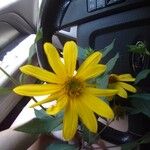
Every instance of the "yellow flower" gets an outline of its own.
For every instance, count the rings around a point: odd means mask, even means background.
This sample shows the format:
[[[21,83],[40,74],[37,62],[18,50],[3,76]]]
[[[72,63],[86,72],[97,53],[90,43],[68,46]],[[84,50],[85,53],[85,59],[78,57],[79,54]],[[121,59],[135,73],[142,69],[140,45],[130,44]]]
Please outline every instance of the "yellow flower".
[[[63,133],[64,139],[68,140],[72,139],[76,132],[78,124],[78,116],[88,129],[92,132],[97,132],[97,121],[94,112],[103,117],[110,119],[114,118],[114,114],[111,108],[102,100],[97,97],[104,96],[111,96],[117,93],[117,90],[103,89],[94,88],[89,84],[85,82],[90,79],[100,75],[106,70],[106,66],[98,63],[102,57],[102,54],[99,52],[95,52],[86,59],[75,73],[78,52],[77,45],[72,41],[66,43],[64,47],[63,54],[64,62],[62,62],[56,49],[52,44],[48,43],[44,43],[44,48],[48,61],[54,72],[50,72],[44,69],[30,65],[27,65],[20,68],[23,73],[30,75],[39,79],[46,82],[45,84],[32,84],[22,85],[15,88],[13,91],[21,95],[28,96],[36,96],[49,95],[47,98],[31,106],[33,107],[55,100],[57,101],[56,105],[48,108],[46,112],[51,115],[54,115],[64,109],[63,128]]]
[[[117,89],[118,91],[117,95],[118,95],[123,98],[127,98],[128,95],[127,94],[126,90],[130,92],[134,93],[136,92],[136,88],[129,84],[125,83],[126,82],[134,82],[135,80],[136,79],[132,77],[131,74],[123,74],[121,75],[111,74],[109,78],[109,83],[108,87],[112,89]]]

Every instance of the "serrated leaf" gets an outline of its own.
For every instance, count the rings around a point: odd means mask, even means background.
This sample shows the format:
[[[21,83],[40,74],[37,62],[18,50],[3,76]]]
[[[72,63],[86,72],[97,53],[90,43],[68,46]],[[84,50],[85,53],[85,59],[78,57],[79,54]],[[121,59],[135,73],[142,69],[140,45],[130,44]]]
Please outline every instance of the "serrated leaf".
[[[35,43],[37,43],[41,38],[42,40],[43,34],[42,28],[41,27],[37,32],[36,34]]]
[[[147,77],[150,73],[150,69],[146,69],[142,71],[136,76],[135,84],[139,83],[139,82]]]
[[[107,74],[105,74],[101,76],[97,78],[96,77],[96,82],[97,86],[104,89],[107,88],[109,79],[109,75]]]
[[[39,118],[35,118],[28,122],[24,124],[19,127],[18,126],[15,130],[24,132],[34,134],[49,133],[52,131],[62,123],[62,116],[59,115],[54,118],[49,116],[47,116],[43,118],[42,119],[42,115],[37,114],[39,115]]]
[[[103,57],[104,57],[114,48],[115,38],[110,44],[103,49],[102,54],[103,52]]]
[[[133,142],[129,143],[121,145],[121,150],[132,150],[138,146],[138,143],[136,142]]]
[[[12,92],[12,89],[3,87],[0,87],[0,95],[8,94]]]
[[[28,122],[23,125],[22,125],[19,127],[15,128],[16,131],[19,131],[32,134],[39,134],[48,133],[50,131],[51,121],[46,119],[43,119],[36,118],[32,119],[32,120]]]
[[[75,146],[64,143],[52,143],[54,144],[50,144],[47,148],[46,150],[77,150],[80,148],[75,147]]]
[[[119,57],[119,56],[118,52],[114,57],[109,60],[106,65],[107,67],[106,72],[104,73],[108,73],[111,72],[115,65]]]

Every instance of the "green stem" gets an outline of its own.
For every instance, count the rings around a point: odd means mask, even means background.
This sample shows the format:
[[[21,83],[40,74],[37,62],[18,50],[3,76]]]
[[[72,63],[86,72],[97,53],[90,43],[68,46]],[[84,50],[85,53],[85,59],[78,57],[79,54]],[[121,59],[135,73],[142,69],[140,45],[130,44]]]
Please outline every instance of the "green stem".
[[[1,67],[0,66],[0,70],[14,83],[15,86],[16,84],[16,86],[20,84],[12,77]],[[39,105],[45,112],[46,110],[42,105]],[[32,99],[37,103],[38,101],[33,97]]]
[[[42,109],[45,111],[47,110],[41,105],[39,105],[41,108]],[[33,101],[37,103],[38,101],[33,97],[32,96]]]
[[[112,119],[109,123],[108,121],[107,123],[103,129],[95,136],[95,139],[97,139],[104,130],[114,121]]]
[[[19,83],[12,77],[1,67],[0,66],[0,70],[11,80],[14,84],[14,85],[18,85]]]

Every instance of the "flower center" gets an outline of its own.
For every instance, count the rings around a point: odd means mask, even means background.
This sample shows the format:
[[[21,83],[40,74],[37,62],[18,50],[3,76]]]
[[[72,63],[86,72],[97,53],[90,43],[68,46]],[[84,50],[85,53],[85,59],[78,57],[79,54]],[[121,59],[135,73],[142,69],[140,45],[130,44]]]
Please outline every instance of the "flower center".
[[[112,83],[114,83],[118,81],[117,77],[114,75],[110,75],[109,80],[110,85]]]
[[[77,97],[81,95],[84,87],[84,83],[75,78],[72,78],[70,79],[66,82],[65,87],[67,94],[69,97]]]

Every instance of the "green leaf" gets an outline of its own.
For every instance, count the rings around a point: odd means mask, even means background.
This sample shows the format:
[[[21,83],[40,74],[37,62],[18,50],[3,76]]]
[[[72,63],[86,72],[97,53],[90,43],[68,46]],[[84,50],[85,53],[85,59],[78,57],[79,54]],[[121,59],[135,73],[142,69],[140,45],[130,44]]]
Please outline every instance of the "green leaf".
[[[46,7],[47,1],[46,0],[42,0],[41,3],[39,13],[39,18],[42,18],[43,12],[45,9],[45,5]],[[39,0],[39,2],[40,2],[40,1]]]
[[[28,77],[29,76],[23,73],[21,73],[19,77],[19,81],[21,85],[22,84],[26,83]]]
[[[105,73],[107,73],[111,72],[115,65],[119,57],[119,56],[118,52],[114,57],[109,60],[106,65],[107,67],[107,69]]]
[[[146,69],[142,71],[136,76],[135,84],[139,83],[139,82],[147,77],[150,73],[150,69]]]
[[[103,52],[103,57],[104,57],[114,48],[115,38],[110,44],[103,49],[102,54]]]
[[[54,118],[49,115],[47,114],[46,113],[43,109],[40,110],[34,109],[35,116],[40,119],[47,117]]]
[[[90,55],[93,53],[95,53],[93,52],[95,51],[90,48],[86,48],[78,47],[78,55],[79,59],[84,60]]]
[[[52,143],[54,144],[50,144],[47,148],[46,150],[77,150],[80,148],[75,147],[75,146],[64,143]]]
[[[136,108],[124,106],[125,109],[128,114],[136,114],[140,113],[140,110],[136,109]]]
[[[107,88],[109,80],[109,77],[108,72],[109,74],[114,67],[119,57],[119,56],[118,52],[114,57],[109,60],[106,65],[107,67],[107,68],[104,74],[103,75],[96,78],[96,85],[97,83],[98,87],[103,88],[105,88],[103,89]]]
[[[63,113],[61,112],[55,116],[51,116],[46,113],[45,112],[43,109],[39,110],[34,109],[35,115],[37,118],[42,118],[40,119],[49,117],[53,119],[55,118],[56,119],[60,117],[63,118]],[[62,128],[63,124],[61,122],[57,127],[52,130],[55,131],[62,130]]]
[[[36,52],[36,47],[34,42],[30,47],[29,53],[28,62],[26,63],[31,64],[32,63],[32,59]]]
[[[97,134],[95,134],[91,132],[82,124],[81,126],[82,132],[82,137],[84,140],[85,141],[90,144],[92,144],[95,140]]]
[[[81,47],[78,47],[78,55],[79,59],[84,60],[85,59],[85,55],[84,52],[85,54],[85,49]]]
[[[142,137],[142,138],[140,142],[140,144],[143,144],[150,143],[150,132],[148,133]]]
[[[137,110],[138,111],[148,116],[149,118],[150,116],[150,103],[146,101],[143,101],[143,102],[139,100],[140,101],[132,100],[131,104],[132,102],[132,104]]]
[[[49,133],[51,128],[51,121],[47,119],[43,119],[35,118],[30,121],[24,124],[19,127],[15,128],[16,131],[19,131],[32,134],[38,134]]]
[[[129,143],[121,145],[121,149],[124,150],[132,150],[138,146],[138,143],[136,142],[132,142],[130,143]]]
[[[135,53],[139,54],[143,54],[150,55],[150,54],[147,48],[145,43],[141,41],[139,41],[134,45],[128,45],[129,51]]]
[[[136,99],[134,100],[138,99],[142,101],[145,100],[150,102],[150,94],[148,93],[140,93],[138,94],[130,95],[129,98]]]
[[[41,27],[37,32],[36,34],[35,43],[37,43],[43,36],[43,32]]]
[[[107,88],[109,79],[109,75],[107,74],[105,74],[101,76],[97,78],[96,77],[96,82],[97,86],[104,89]]]
[[[12,89],[3,87],[0,87],[0,95],[8,94],[12,92]]]
[[[62,123],[54,129],[52,130],[54,131],[58,131],[63,129],[63,124]]]
[[[94,50],[89,47],[90,48],[86,48],[78,47],[79,58],[83,60],[84,60],[90,55],[94,52],[96,52]],[[111,43],[102,50],[100,52],[104,53],[103,54],[103,58],[104,57],[114,48],[115,38]]]
[[[141,54],[144,54],[145,52],[145,47],[139,47],[135,45],[129,45],[128,47],[130,52]]]
[[[43,115],[45,114],[41,112],[43,111],[39,111],[39,113],[37,109],[36,111],[36,116],[37,114],[38,118],[35,118],[28,122],[22,125],[21,126],[16,128],[15,130],[24,132],[34,134],[49,133],[58,127],[62,122],[62,115],[60,115],[60,114],[55,117],[50,117],[52,116]]]
[[[150,99],[149,94],[135,94],[135,95],[128,97],[130,98],[130,102],[131,102],[133,107],[137,109],[137,112],[140,112],[148,116],[149,118],[150,116]]]

